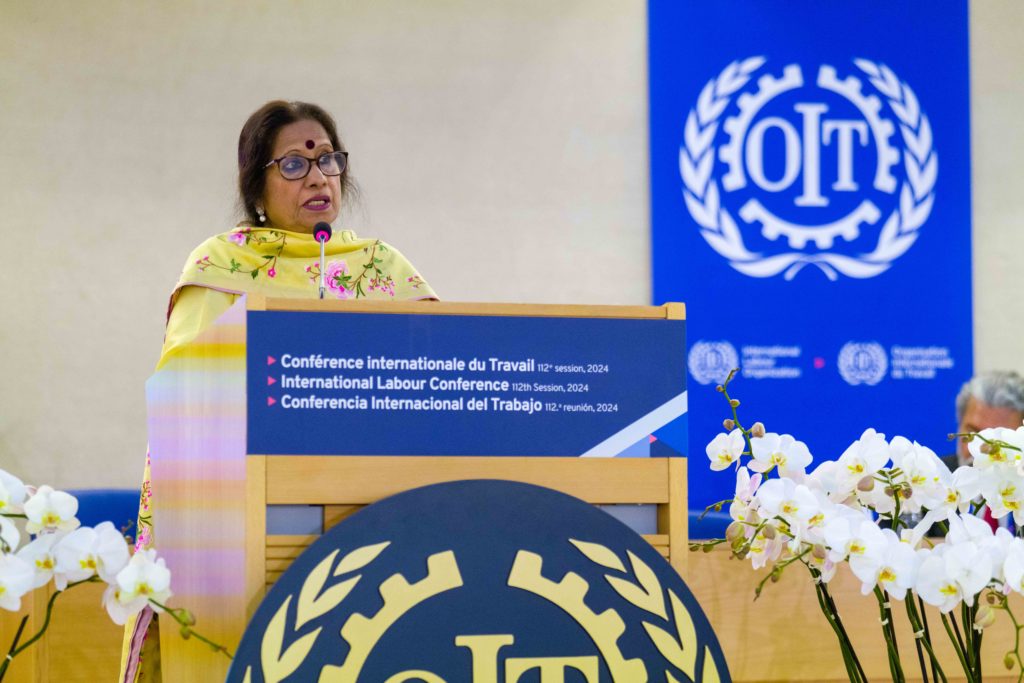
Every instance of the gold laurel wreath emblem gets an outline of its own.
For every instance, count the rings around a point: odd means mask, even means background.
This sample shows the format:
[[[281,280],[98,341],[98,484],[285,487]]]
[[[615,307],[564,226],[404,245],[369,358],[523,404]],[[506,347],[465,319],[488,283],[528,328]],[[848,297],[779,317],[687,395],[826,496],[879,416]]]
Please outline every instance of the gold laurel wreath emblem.
[[[325,590],[325,586],[331,575],[337,577],[360,570],[372,562],[391,542],[384,542],[361,547],[348,553],[331,572],[335,559],[340,551],[336,549],[320,562],[307,576],[299,593],[294,625],[288,625],[288,613],[294,594],[288,595],[269,623],[263,635],[260,652],[260,661],[265,683],[278,683],[296,671],[304,662],[321,631],[321,626],[301,637],[285,650],[284,646],[285,634],[298,632],[304,625],[334,609],[345,599],[360,580],[361,575],[353,576]],[[252,666],[247,669],[242,683],[251,683]]]
[[[353,549],[334,565],[340,550],[335,550],[317,564],[307,576],[298,594],[294,622],[289,624],[289,608],[296,594],[289,594],[275,613],[263,634],[260,649],[260,663],[265,683],[279,683],[299,669],[306,660],[323,629],[321,625],[299,637],[285,649],[285,634],[296,635],[305,627],[338,607],[363,577],[360,573],[328,586],[329,579],[350,575],[368,566],[391,544],[387,541]],[[391,575],[376,587],[385,604],[371,619],[359,613],[350,614],[339,634],[350,646],[343,666],[325,665],[317,678],[322,683],[355,683],[367,658],[379,640],[401,616],[420,603],[446,591],[462,586],[463,582],[454,553],[449,550],[430,555],[427,559],[428,575],[412,585],[400,574]],[[247,668],[242,683],[252,683],[252,665]]]
[[[624,575],[605,574],[605,578],[611,586],[621,597],[634,606],[656,617],[667,624],[668,629],[645,620],[643,626],[651,642],[665,659],[696,683],[720,683],[721,677],[709,645],[699,642],[693,618],[674,591],[670,589],[664,590],[655,572],[631,551],[626,550],[632,572],[630,572],[615,552],[603,545],[574,539],[569,540],[589,561]],[[667,668],[665,674],[667,683],[680,683]],[[697,679],[698,662],[702,657],[703,663],[701,680]]]

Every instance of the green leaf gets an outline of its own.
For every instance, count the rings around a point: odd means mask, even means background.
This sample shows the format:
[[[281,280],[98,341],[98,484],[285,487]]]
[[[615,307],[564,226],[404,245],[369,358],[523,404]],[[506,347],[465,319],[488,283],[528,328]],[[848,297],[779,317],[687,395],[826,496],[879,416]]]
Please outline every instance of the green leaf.
[[[375,258],[374,261],[376,263],[381,263],[382,261],[383,260],[379,258]]]
[[[259,271],[255,269],[253,270],[252,270],[250,274],[252,279],[256,279],[259,273]]]
[[[275,258],[274,255],[263,255],[262,258],[265,259],[271,259]]]

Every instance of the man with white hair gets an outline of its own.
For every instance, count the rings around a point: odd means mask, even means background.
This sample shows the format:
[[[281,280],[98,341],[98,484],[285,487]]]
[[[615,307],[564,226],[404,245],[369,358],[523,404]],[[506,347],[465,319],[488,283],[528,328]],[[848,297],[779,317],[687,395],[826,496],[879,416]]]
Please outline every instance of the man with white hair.
[[[1014,429],[1021,426],[1024,416],[1024,378],[1012,371],[992,371],[977,375],[963,385],[956,399],[956,409],[959,433],[978,432],[984,429],[1002,427]],[[963,440],[957,440],[957,460],[960,465],[969,464],[972,459]]]

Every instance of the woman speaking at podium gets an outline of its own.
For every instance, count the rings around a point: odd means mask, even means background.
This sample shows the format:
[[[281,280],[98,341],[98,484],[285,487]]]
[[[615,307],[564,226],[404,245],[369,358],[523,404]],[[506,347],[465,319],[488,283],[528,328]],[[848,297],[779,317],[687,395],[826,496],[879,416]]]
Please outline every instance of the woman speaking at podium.
[[[240,204],[246,219],[233,230],[209,238],[191,253],[170,298],[164,344],[158,368],[232,306],[241,294],[254,293],[272,297],[311,298],[322,296],[341,299],[409,300],[437,298],[430,287],[400,252],[380,240],[359,238],[350,230],[339,231],[332,240],[322,224],[332,224],[354,188],[349,173],[348,153],[339,139],[332,116],[315,104],[271,100],[250,116],[239,135],[238,154]],[[148,608],[127,625],[120,677],[125,682],[158,680],[160,667],[156,617]],[[136,549],[148,547],[154,542],[150,505],[152,490],[147,456],[141,499]],[[324,262],[320,260],[322,238],[327,237]]]

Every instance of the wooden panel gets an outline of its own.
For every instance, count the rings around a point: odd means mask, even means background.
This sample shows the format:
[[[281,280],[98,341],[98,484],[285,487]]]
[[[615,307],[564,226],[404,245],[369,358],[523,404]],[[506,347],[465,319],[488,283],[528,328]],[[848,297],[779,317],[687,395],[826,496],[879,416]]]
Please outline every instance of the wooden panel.
[[[683,458],[629,458],[583,459],[575,457],[477,457],[267,456],[267,504],[368,504],[411,488],[449,481],[473,479],[503,479],[539,485],[562,491],[594,504],[621,503],[669,503],[669,462],[686,463]],[[685,511],[681,515],[685,526]]]
[[[658,531],[669,536],[668,545],[670,550],[669,561],[675,570],[686,580],[688,559],[688,508],[687,485],[687,458],[663,458],[668,468],[668,483],[670,503],[658,505]]]
[[[246,586],[246,613],[247,621],[252,618],[265,593],[263,589],[266,566],[265,542],[266,532],[266,499],[267,495],[266,474],[266,458],[262,456],[248,456],[246,460],[246,506],[245,510]]]
[[[325,531],[331,528],[360,510],[366,506],[360,505],[325,505],[323,515],[323,527]]]
[[[266,550],[266,558],[268,562],[272,560],[285,559],[295,560],[305,549],[305,546],[268,546]]]
[[[298,299],[250,297],[249,310],[346,312],[351,313],[426,314],[441,315],[557,317],[650,319],[667,319],[667,308],[662,306],[583,305],[464,303],[429,301],[397,301],[379,302],[350,300],[344,301],[336,300]]]
[[[317,539],[319,535],[270,535],[266,537],[266,544],[268,548],[276,546],[300,546],[305,547]]]

